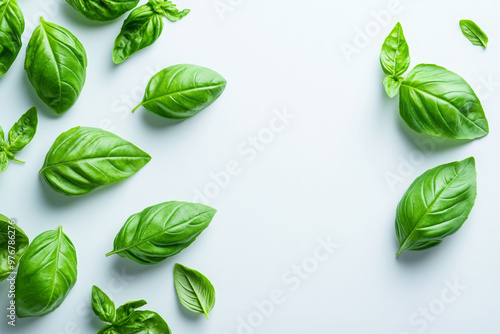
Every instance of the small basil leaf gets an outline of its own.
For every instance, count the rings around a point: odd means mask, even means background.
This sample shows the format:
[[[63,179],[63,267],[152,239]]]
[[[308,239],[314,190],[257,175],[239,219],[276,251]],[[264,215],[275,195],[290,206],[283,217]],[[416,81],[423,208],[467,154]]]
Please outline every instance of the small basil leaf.
[[[84,85],[86,77],[87,57],[84,47],[76,37],[66,29],[58,25],[48,22],[41,18],[41,23],[34,31],[28,44],[26,52],[25,69],[29,79],[41,100],[45,103],[54,111],[60,115],[72,107],[76,102]]]
[[[0,25],[1,29],[0,40],[0,77],[7,73],[7,72],[17,57],[22,45],[21,36],[24,30],[25,26],[24,16],[16,0],[0,0]]]
[[[137,172],[152,159],[149,155],[131,143],[111,133],[98,128],[82,127],[75,127],[61,134],[56,140],[47,154],[44,164],[40,172],[46,182],[56,191],[69,196],[85,194],[100,187],[125,180]]]
[[[77,257],[75,248],[72,242],[63,232],[61,226],[56,230],[47,231],[41,234],[34,239],[21,259],[19,265],[18,274],[16,280],[16,291],[15,300],[17,316],[21,318],[30,317],[40,317],[56,310],[63,302],[75,284],[77,279]]]
[[[489,131],[488,123],[480,101],[468,83],[458,75],[442,67],[429,64],[422,64],[415,67],[403,82],[400,88],[400,115],[409,127],[419,133],[423,132],[434,136],[461,139],[473,139],[482,137],[487,135]]]
[[[185,119],[195,115],[209,106],[223,93],[227,83],[225,79],[218,73],[210,69],[195,65],[181,64],[166,68],[154,75],[149,82],[142,102],[134,109],[134,111],[141,106],[154,113],[165,118],[176,119]]]
[[[388,76],[384,78],[383,83],[386,92],[389,97],[392,98],[396,96],[399,92],[400,87],[404,79],[403,77],[397,77],[396,79],[392,76]]]
[[[385,74],[390,75],[394,77],[398,77],[405,73],[409,67],[410,61],[409,47],[405,38],[401,24],[398,22],[384,42],[381,53],[380,58],[381,65]]]
[[[404,195],[397,208],[396,221],[396,233],[399,241],[400,247],[397,253],[398,255],[405,251],[410,250],[414,251],[427,249],[436,246],[441,243],[444,238],[456,232],[467,219],[473,207],[477,193],[475,161],[472,157],[461,161],[447,164],[436,167],[427,171],[415,180]]]
[[[18,264],[19,260],[29,246],[29,239],[22,229],[5,216],[0,214],[0,282],[6,279]]]
[[[209,224],[217,211],[209,206],[201,204],[171,201],[148,207],[141,212],[133,215],[128,219],[114,240],[114,250],[105,256],[116,254],[122,257],[127,257],[139,263],[150,265],[158,263],[180,252],[191,244]]]
[[[102,21],[107,21],[114,20],[128,11],[136,7],[140,0],[66,0],[73,8],[82,14],[87,18],[91,20]]]
[[[150,0],[150,4],[151,4],[155,12],[165,17],[172,22],[175,22],[183,18],[190,13],[190,9],[185,9],[181,11],[177,9],[176,5],[171,2],[173,1]]]
[[[9,159],[6,152],[0,152],[0,174],[4,172],[9,167],[10,163]]]
[[[119,325],[124,323],[128,321],[132,316],[134,314],[135,310],[147,304],[148,303],[144,300],[137,300],[139,301],[134,301],[128,302],[118,308],[116,314],[116,319],[115,323]]]
[[[103,322],[113,323],[115,319],[115,305],[113,301],[99,288],[97,286],[93,286],[92,291],[92,298],[91,303],[92,309],[95,315],[99,317]]]
[[[151,45],[159,38],[162,32],[164,24],[161,16],[153,10],[152,6],[149,4],[142,5],[133,10],[126,19],[121,29],[120,33],[115,40],[113,52],[113,61],[115,64],[119,64],[139,50]]]
[[[12,153],[15,153],[21,150],[27,145],[29,144],[35,135],[37,127],[38,122],[37,111],[36,107],[33,107],[24,114],[21,117],[13,126],[9,131],[7,145],[6,150]]]
[[[119,326],[119,332],[125,334],[171,334],[171,331],[169,327],[162,317],[156,313],[151,311],[136,311],[129,320],[125,323]]]
[[[186,267],[177,263],[174,267],[174,279],[176,291],[180,301],[187,309],[195,313],[204,313],[207,319],[209,318],[208,314],[213,308],[215,304],[215,290],[212,284],[204,275],[197,271]]]
[[[482,46],[486,48],[489,40],[488,37],[480,27],[474,22],[470,20],[460,20],[460,27],[464,36],[468,38],[473,45]]]

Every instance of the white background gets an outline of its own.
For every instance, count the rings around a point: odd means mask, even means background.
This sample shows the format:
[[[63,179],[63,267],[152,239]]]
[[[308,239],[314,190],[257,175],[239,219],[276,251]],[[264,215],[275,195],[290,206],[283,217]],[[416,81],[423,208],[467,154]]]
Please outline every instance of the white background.
[[[24,46],[41,16],[72,31],[85,45],[89,60],[86,85],[76,105],[62,117],[54,114],[36,96],[23,69],[25,46],[8,74],[0,79],[0,123],[5,131],[32,105],[39,107],[39,125],[35,140],[16,157],[27,162],[25,166],[13,163],[0,177],[0,213],[16,218],[31,239],[42,232],[62,225],[78,250],[78,282],[60,308],[43,318],[18,320],[14,329],[6,324],[8,282],[0,283],[0,333],[53,334],[96,333],[102,324],[90,311],[90,287],[95,284],[107,291],[117,304],[141,298],[148,300],[146,308],[162,314],[174,333],[246,334],[305,333],[495,333],[500,331],[498,296],[500,292],[498,200],[499,170],[499,87],[486,82],[500,82],[499,5],[487,0],[421,1],[401,0],[394,5],[386,0],[338,1],[258,0],[178,1],[179,8],[192,8],[191,14],[175,24],[168,22],[159,41],[115,67],[111,59],[112,45],[125,17],[102,25],[87,21],[62,0],[21,0],[27,23]],[[435,63],[461,74],[480,95],[492,130],[489,136],[472,142],[448,141],[437,143],[431,137],[414,133],[399,119],[397,99],[390,100],[383,91],[379,54],[384,39],[398,20],[402,23],[410,47],[412,67],[420,63]],[[418,253],[406,253],[396,260],[397,242],[394,230],[395,206],[410,183],[424,171],[440,164],[463,159],[473,154],[477,161],[479,194],[472,214],[461,230],[437,248]],[[152,154],[153,160],[131,179],[75,199],[52,192],[38,174],[46,153],[59,134],[77,125],[107,128]],[[211,175],[224,171],[229,162],[238,161],[240,173],[211,193],[210,204],[219,210],[210,227],[188,249],[156,266],[146,267],[116,256],[103,257],[112,247],[113,238],[127,218],[145,207],[169,200],[193,201],[196,191],[214,190]],[[182,122],[167,121],[140,108],[134,115],[129,112],[141,99],[147,81],[157,70],[179,63],[192,63],[212,68],[228,79],[227,89],[218,101],[195,117]],[[200,271],[210,278],[217,290],[217,302],[209,320],[185,311],[175,298],[172,271],[176,261]],[[254,155],[249,152],[249,136],[266,135],[277,110],[294,115],[285,126]],[[472,45],[461,33],[457,22],[463,18],[473,19],[488,33],[491,43],[487,50]],[[315,267],[312,257],[319,244],[318,238],[332,240],[341,246]],[[279,289],[286,299],[263,316],[254,303],[269,299]],[[293,267],[305,264],[310,273],[301,278],[291,272]],[[465,289],[456,294],[445,289],[456,280]],[[349,44],[357,51],[349,58],[342,51]],[[358,30],[369,30],[370,36],[361,38]],[[378,24],[372,13],[381,13]],[[214,8],[226,4],[225,11]]]

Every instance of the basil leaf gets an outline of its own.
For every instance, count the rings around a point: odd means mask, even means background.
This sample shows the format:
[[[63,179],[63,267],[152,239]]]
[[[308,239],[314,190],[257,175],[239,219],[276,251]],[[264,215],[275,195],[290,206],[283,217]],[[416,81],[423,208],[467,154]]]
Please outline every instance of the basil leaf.
[[[410,63],[409,47],[405,38],[401,24],[398,22],[387,38],[385,39],[380,56],[380,62],[385,74],[389,75],[395,78],[404,74],[409,67]]]
[[[75,284],[77,279],[77,257],[75,248],[72,242],[63,232],[61,227],[56,230],[46,231],[35,238],[20,261],[16,283],[16,291],[15,300],[17,316],[21,318],[30,317],[39,317],[52,312],[60,306],[67,296]]]
[[[118,308],[116,314],[116,319],[115,323],[119,325],[124,323],[130,320],[136,309],[141,307],[147,304],[148,303],[144,300],[137,300],[139,301],[134,301],[128,302]]]
[[[118,327],[120,333],[127,334],[171,334],[171,331],[169,327],[162,317],[156,313],[151,311],[135,311],[130,319],[124,324]]]
[[[98,128],[82,127],[75,127],[63,133],[57,138],[47,154],[44,164],[40,172],[46,182],[56,191],[69,196],[85,194],[100,187],[125,180],[137,172],[152,159],[149,155],[131,143],[111,133]]]
[[[475,161],[473,157],[460,161],[447,164],[436,167],[427,171],[416,179],[404,195],[397,208],[396,223],[396,232],[400,246],[397,255],[408,250],[424,250],[439,245],[444,238],[456,232],[468,218],[474,204],[477,193]]]
[[[57,113],[62,114],[72,107],[76,102],[84,85],[86,77],[87,58],[85,50],[83,46],[80,42],[73,34],[63,27],[48,22],[41,18],[41,24],[35,29],[27,47],[26,53],[25,68],[29,79],[41,100]]]
[[[409,127],[419,133],[423,132],[434,136],[461,139],[473,139],[482,137],[487,135],[489,131],[488,123],[480,101],[468,83],[458,75],[442,67],[429,64],[422,64],[415,67],[409,74],[400,87],[400,115]]]
[[[202,232],[209,225],[217,210],[202,204],[171,201],[148,207],[141,212],[133,215],[128,219],[114,240],[114,250],[105,256],[116,254],[122,257],[127,257],[139,263],[149,265],[159,263],[167,258],[177,254],[190,245]]]
[[[399,77],[395,78],[391,76],[388,76],[384,78],[383,82],[387,95],[391,98],[395,97],[399,92],[400,87],[404,79],[403,77]]]
[[[165,17],[172,22],[176,22],[184,17],[190,13],[190,9],[185,9],[181,11],[177,9],[176,5],[171,2],[173,1],[154,0],[150,0],[149,3],[153,7],[154,11],[160,14]]]
[[[470,20],[460,20],[460,27],[464,36],[468,38],[468,39],[473,45],[482,46],[486,48],[489,40],[488,37],[480,27],[474,22]]]
[[[25,27],[25,23],[23,14],[16,0],[0,0],[0,25],[1,29],[0,40],[0,77],[6,74],[17,57],[22,45],[21,36]]]
[[[108,325],[99,330],[97,334],[124,334],[122,333],[121,333],[116,330],[114,325]]]
[[[38,122],[37,111],[36,107],[33,107],[24,114],[21,117],[13,126],[9,131],[7,145],[5,149],[10,152],[14,153],[18,152],[31,142],[36,132]]]
[[[208,314],[213,308],[215,304],[215,290],[212,284],[204,275],[197,271],[186,267],[177,263],[174,267],[174,279],[176,291],[180,301],[187,309],[195,313],[204,313],[207,319],[209,318]]]
[[[107,21],[114,20],[128,11],[136,7],[140,0],[66,0],[73,8],[82,14],[87,18],[91,20],[102,21]]]
[[[9,159],[6,152],[0,152],[0,174],[4,172],[9,167],[10,163]]]
[[[0,213],[0,282],[6,279],[18,264],[19,260],[29,246],[29,239],[22,229],[16,224],[11,222],[11,220]]]
[[[181,64],[166,68],[154,75],[149,82],[142,102],[133,109],[133,113],[138,107],[142,106],[149,111],[166,118],[175,119],[185,119],[195,115],[209,106],[223,93],[227,83],[225,79],[218,73],[210,69],[195,65]]]
[[[104,322],[113,323],[115,319],[115,305],[113,301],[99,288],[97,286],[93,286],[92,291],[92,300],[91,304],[94,314],[100,318]]]
[[[5,148],[5,135],[2,127],[0,125],[0,151],[3,151]]]

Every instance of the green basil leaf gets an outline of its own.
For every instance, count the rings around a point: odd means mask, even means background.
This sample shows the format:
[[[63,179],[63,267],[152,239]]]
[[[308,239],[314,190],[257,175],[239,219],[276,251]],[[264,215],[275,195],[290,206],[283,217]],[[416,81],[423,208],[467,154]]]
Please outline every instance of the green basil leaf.
[[[34,239],[21,259],[19,265],[18,274],[16,280],[16,292],[15,299],[17,316],[21,318],[30,317],[39,317],[52,312],[60,306],[67,296],[75,284],[77,279],[77,257],[75,248],[72,242],[63,232],[61,226],[56,230],[47,231],[41,234]]]
[[[66,0],[73,8],[82,14],[87,18],[91,20],[102,21],[107,21],[114,20],[128,11],[136,7],[140,0]]]
[[[19,260],[29,246],[29,240],[27,236],[21,228],[4,215],[0,214],[0,282],[6,279],[18,264]]]
[[[202,204],[171,201],[148,207],[141,212],[133,215],[128,219],[114,240],[114,250],[105,256],[116,254],[122,257],[127,257],[139,263],[149,265],[159,263],[167,258],[177,254],[190,245],[202,232],[209,225],[217,210]]]
[[[444,238],[456,232],[467,219],[473,207],[477,193],[475,161],[473,157],[460,161],[447,164],[436,167],[427,171],[415,180],[404,195],[397,208],[396,221],[396,233],[399,241],[400,247],[397,253],[398,255],[405,251],[410,250],[414,251],[427,249],[439,245]]]
[[[162,317],[156,313],[151,311],[136,311],[128,321],[118,327],[120,333],[125,334],[171,334],[171,331],[169,327]]]
[[[34,31],[28,44],[26,52],[25,69],[29,79],[41,100],[45,103],[54,111],[60,115],[72,107],[76,102],[84,85],[86,77],[87,58],[85,50],[83,46],[80,42],[73,34],[63,27],[48,22],[41,18],[41,23]]]
[[[147,304],[148,303],[144,300],[137,300],[139,301],[134,301],[128,302],[124,304],[117,309],[116,315],[116,319],[115,323],[118,325],[122,324],[130,320],[136,309],[137,309]]]
[[[91,303],[92,309],[95,315],[99,317],[103,322],[113,323],[115,319],[115,305],[113,301],[99,288],[97,286],[93,286],[92,291],[92,296]]]
[[[97,334],[124,334],[117,331],[114,325],[108,325],[99,330]]]
[[[213,308],[215,304],[215,290],[212,284],[204,275],[197,271],[186,267],[177,263],[174,267],[174,279],[176,291],[180,301],[187,309],[195,313],[204,313],[207,319],[209,318],[208,314]]]
[[[149,4],[150,3],[155,11],[165,17],[172,22],[175,22],[181,19],[190,13],[190,9],[185,9],[181,11],[177,9],[176,5],[171,2],[173,1],[150,0]]]
[[[473,45],[482,46],[486,48],[489,40],[488,37],[480,27],[474,22],[470,20],[460,20],[460,27],[464,36],[468,38],[468,39]]]
[[[3,151],[5,148],[5,135],[2,127],[0,125],[0,151]]]
[[[47,154],[44,164],[40,172],[47,183],[56,191],[69,196],[85,194],[100,187],[125,180],[137,172],[152,159],[149,155],[131,143],[116,135],[98,128],[82,127],[75,127],[63,133],[57,138]]]
[[[385,39],[380,56],[380,62],[385,74],[395,77],[399,77],[405,73],[409,67],[410,61],[409,47],[405,38],[401,24],[398,22],[387,38]]]
[[[38,122],[37,111],[36,107],[32,107],[24,114],[21,117],[13,126],[10,130],[8,135],[8,139],[7,143],[6,150],[12,153],[18,152],[31,142],[36,132]]]
[[[400,115],[409,127],[419,133],[423,132],[434,136],[461,139],[473,139],[482,137],[487,135],[489,131],[488,123],[480,101],[468,83],[458,75],[442,67],[429,64],[422,64],[415,67],[403,82],[400,88]]]
[[[9,159],[6,152],[0,152],[0,174],[4,172],[9,167],[10,163]]]
[[[391,98],[395,97],[399,92],[400,87],[404,79],[403,77],[397,77],[396,79],[392,76],[388,76],[384,78],[383,82],[385,90],[388,96]]]
[[[16,0],[0,0],[0,25],[1,29],[0,40],[0,77],[6,74],[17,57],[22,45],[21,36],[25,27],[25,23],[23,14]]]
[[[227,83],[225,79],[218,73],[210,69],[200,66],[185,64],[181,64],[166,68],[154,75],[149,82],[142,102],[132,110],[135,111],[138,107],[142,106],[149,111],[166,118],[175,119],[185,119],[195,115],[209,106],[223,93]]]

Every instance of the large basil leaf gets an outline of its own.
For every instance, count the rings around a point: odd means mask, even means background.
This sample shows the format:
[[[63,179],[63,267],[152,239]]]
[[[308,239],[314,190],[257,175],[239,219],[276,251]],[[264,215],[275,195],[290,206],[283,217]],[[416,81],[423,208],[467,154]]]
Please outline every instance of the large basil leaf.
[[[21,318],[30,317],[37,317],[45,315],[53,311],[59,307],[65,299],[75,284],[77,279],[77,257],[75,248],[72,242],[63,232],[61,226],[56,230],[47,231],[37,236],[29,246],[27,251],[21,259],[16,280],[16,292],[15,299],[17,316]]]
[[[112,323],[114,322],[115,318],[116,311],[114,302],[99,288],[97,286],[93,286],[92,291],[92,298],[91,303],[92,309],[95,315],[99,317],[103,322]]]
[[[400,90],[400,115],[410,128],[419,133],[423,132],[434,136],[461,139],[473,139],[482,137],[488,134],[489,130],[488,123],[480,101],[468,83],[458,75],[442,67],[429,64],[421,64],[414,68],[402,84]]]
[[[115,19],[137,6],[140,0],[66,0],[73,8],[82,14],[87,18],[91,20],[104,21],[109,21]]]
[[[25,65],[25,69],[29,79],[41,100],[45,103],[54,111],[60,115],[72,107],[76,102],[84,85],[86,77],[87,57],[84,47],[76,37],[66,29],[58,25],[48,22],[41,18],[41,24],[35,29],[27,47]]]
[[[204,313],[207,319],[209,318],[208,314],[213,308],[215,304],[215,290],[212,284],[204,275],[197,271],[186,267],[177,263],[174,267],[174,279],[176,291],[180,301],[187,309],[195,313]]]
[[[397,253],[398,255],[407,250],[423,250],[436,246],[441,243],[444,238],[456,232],[467,219],[472,209],[477,194],[475,161],[473,157],[460,161],[442,165],[429,170],[417,178],[404,195],[397,208],[396,223],[396,233],[399,241],[400,247]]]
[[[69,196],[85,194],[100,187],[125,180],[137,172],[152,159],[149,155],[134,145],[116,135],[98,128],[84,127],[75,127],[63,133],[57,138],[47,154],[44,164],[40,172],[47,183],[56,191]]]
[[[227,83],[225,79],[218,73],[210,69],[195,65],[181,64],[169,67],[164,69],[153,76],[148,84],[143,100],[133,111],[142,106],[149,111],[166,118],[175,119],[185,119],[195,115],[213,103],[223,92]]]
[[[16,0],[0,0],[0,73],[0,77],[7,73],[7,72],[17,57],[22,45],[21,36],[25,27],[25,23],[23,14]]]
[[[35,135],[37,128],[38,120],[36,107],[32,107],[24,114],[21,117],[13,126],[10,130],[8,136],[8,140],[5,149],[7,151],[14,153],[21,151],[25,146],[29,144]]]
[[[482,46],[486,48],[489,40],[486,34],[476,23],[470,20],[460,20],[460,27],[464,36],[466,36],[473,45]]]
[[[175,4],[170,1],[151,0],[146,4],[142,5],[133,10],[126,19],[121,29],[120,33],[115,40],[113,52],[113,60],[115,64],[119,64],[136,52],[145,48],[153,44],[160,36],[162,32],[164,23],[163,24],[162,16],[173,22],[180,20],[191,11],[187,9],[181,11],[177,9]]]
[[[114,240],[114,250],[105,256],[116,254],[122,257],[127,257],[139,263],[149,265],[158,263],[178,253],[190,245],[210,223],[216,213],[215,209],[202,204],[171,201],[148,207],[141,212],[133,215],[128,219]]]
[[[6,279],[18,264],[19,260],[29,246],[29,239],[22,229],[4,215],[0,214],[0,282]]]
[[[395,78],[404,74],[409,67],[410,63],[409,47],[405,38],[401,24],[398,22],[387,38],[385,39],[380,56],[380,62],[385,74],[389,75]]]

